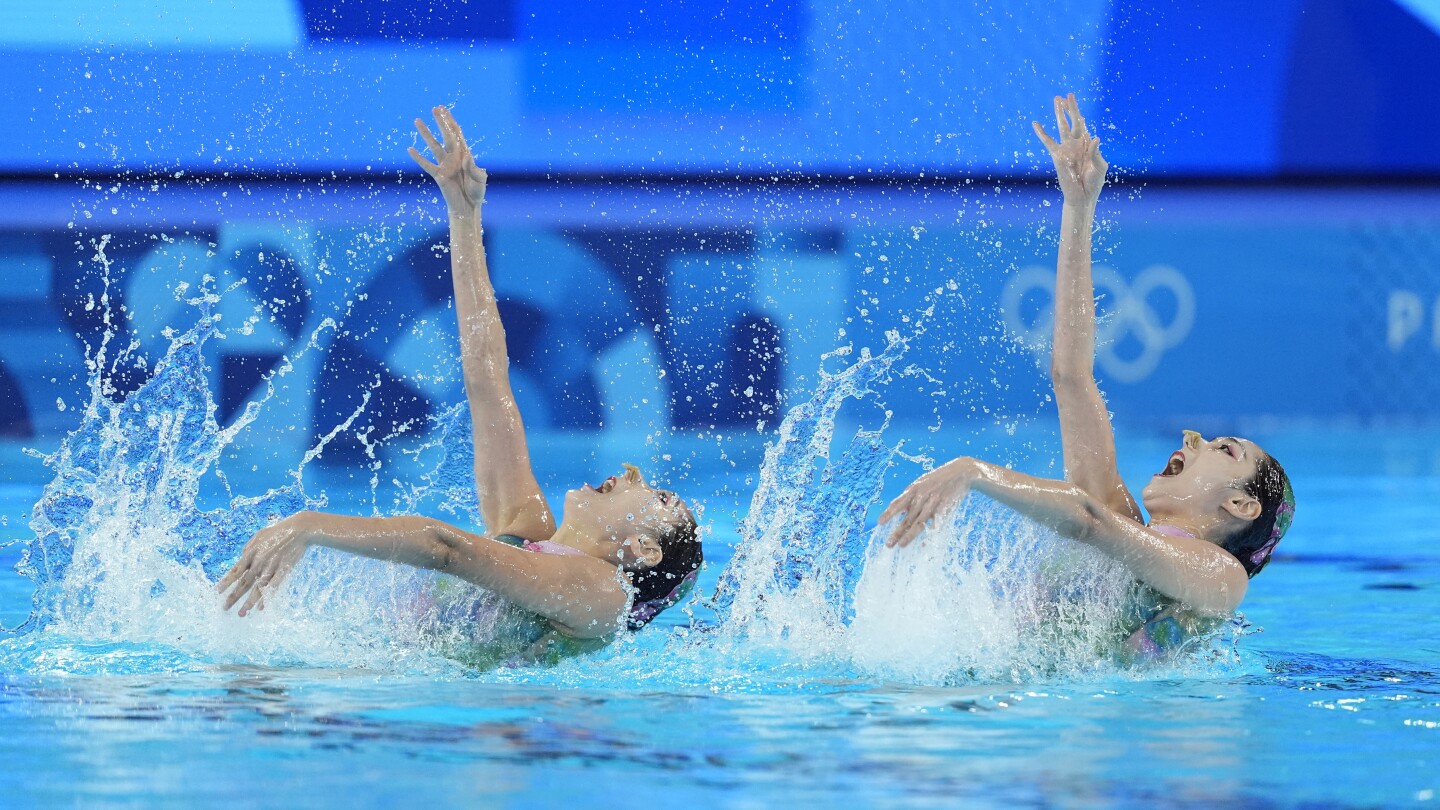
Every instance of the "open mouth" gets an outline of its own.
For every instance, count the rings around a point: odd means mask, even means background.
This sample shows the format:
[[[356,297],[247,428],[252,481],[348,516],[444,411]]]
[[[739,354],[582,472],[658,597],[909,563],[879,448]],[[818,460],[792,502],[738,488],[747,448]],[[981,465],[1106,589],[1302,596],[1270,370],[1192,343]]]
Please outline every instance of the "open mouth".
[[[1180,474],[1183,470],[1185,466],[1185,458],[1183,452],[1177,451],[1170,457],[1165,467],[1158,475],[1164,477],[1171,477]]]

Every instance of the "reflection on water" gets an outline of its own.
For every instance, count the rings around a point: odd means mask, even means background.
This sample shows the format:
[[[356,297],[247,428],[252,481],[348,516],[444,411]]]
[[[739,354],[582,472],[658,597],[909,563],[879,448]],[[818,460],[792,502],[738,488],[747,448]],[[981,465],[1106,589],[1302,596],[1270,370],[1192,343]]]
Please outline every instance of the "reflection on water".
[[[38,773],[78,767],[94,796],[155,768],[165,774],[182,757],[191,773],[209,772],[208,796],[273,789],[303,775],[320,785],[340,784],[369,766],[384,767],[389,789],[427,798],[456,788],[451,770],[443,788],[434,782],[435,768],[480,768],[489,782],[473,787],[483,794],[500,786],[508,796],[567,795],[602,775],[636,779],[643,795],[649,779],[683,787],[674,799],[747,786],[802,798],[973,800],[989,803],[1138,805],[1150,800],[1181,806],[1254,802],[1272,788],[1278,764],[1303,746],[1319,766],[1351,757],[1349,745],[1384,733],[1313,724],[1320,736],[1309,744],[1284,738],[1296,715],[1322,711],[1309,702],[1309,687],[1365,699],[1374,726],[1392,725],[1419,715],[1440,721],[1440,679],[1432,672],[1399,670],[1361,661],[1283,659],[1236,680],[1106,681],[1081,687],[1036,689],[838,686],[820,695],[756,695],[592,690],[394,677],[368,672],[230,667],[203,673],[66,678],[5,677],[0,683],[0,711],[7,727],[23,731],[48,728],[49,751],[27,753],[13,741],[5,746],[12,771]],[[1384,796],[1424,776],[1402,773],[1403,764],[1436,750],[1435,734],[1419,734],[1390,749],[1396,762],[1353,784],[1341,768],[1317,795],[1333,795],[1339,779],[1353,795]],[[197,786],[180,779],[151,783],[159,796],[197,795]],[[1410,780],[1383,785],[1376,773]],[[158,761],[136,761],[146,751]]]

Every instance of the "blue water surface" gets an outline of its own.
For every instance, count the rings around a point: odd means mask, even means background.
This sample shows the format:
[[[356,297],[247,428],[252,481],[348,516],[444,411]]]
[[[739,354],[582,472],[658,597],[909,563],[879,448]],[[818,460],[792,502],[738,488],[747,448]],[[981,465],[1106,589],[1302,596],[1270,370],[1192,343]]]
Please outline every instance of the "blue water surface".
[[[1272,566],[1254,582],[1242,609],[1253,631],[1239,643],[1239,656],[1129,670],[1108,668],[922,681],[855,666],[800,639],[774,644],[719,639],[716,614],[700,603],[669,612],[651,628],[586,659],[555,667],[476,672],[393,655],[344,664],[346,652],[297,659],[201,650],[184,640],[23,636],[2,640],[6,666],[0,677],[0,791],[6,805],[239,803],[301,806],[467,804],[518,806],[821,806],[1302,806],[1359,807],[1430,803],[1440,787],[1440,626],[1434,608],[1440,569],[1432,510],[1440,495],[1440,433],[1291,427],[1253,435],[1289,468],[1300,500],[1297,522]],[[702,504],[710,527],[702,592],[713,592],[737,544],[768,436],[668,436],[671,473]],[[0,448],[0,537],[21,541],[49,469],[11,443]],[[603,468],[645,440],[557,434],[535,440],[537,467],[561,480]],[[353,470],[312,467],[306,472],[306,492],[324,494],[331,509],[367,513],[375,506],[375,486]],[[14,628],[30,614],[33,584],[14,573],[19,545],[0,550],[0,620]],[[1121,433],[1122,471],[1137,483],[1173,448],[1176,436]],[[236,493],[259,494],[286,482],[236,463],[227,480]],[[988,442],[1048,452],[1045,428]],[[920,468],[897,458],[883,486],[890,496]],[[891,427],[884,436],[897,443],[906,431]]]

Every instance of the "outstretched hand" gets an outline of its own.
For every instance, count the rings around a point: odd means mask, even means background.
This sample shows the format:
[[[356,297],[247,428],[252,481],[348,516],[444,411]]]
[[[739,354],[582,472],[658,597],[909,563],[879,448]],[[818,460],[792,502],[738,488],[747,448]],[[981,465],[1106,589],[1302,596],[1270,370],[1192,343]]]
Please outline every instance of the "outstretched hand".
[[[459,125],[445,106],[437,106],[432,111],[443,138],[443,142],[436,137],[422,119],[414,120],[417,130],[428,146],[434,158],[433,162],[414,147],[409,148],[408,153],[424,171],[436,181],[448,206],[453,210],[478,209],[484,202],[487,178],[486,171],[476,165]]]
[[[1108,165],[1099,152],[1099,139],[1090,134],[1073,93],[1065,97],[1055,96],[1054,102],[1059,142],[1051,138],[1039,122],[1031,122],[1035,132],[1047,149],[1054,163],[1061,188],[1067,202],[1092,203],[1096,201],[1103,186]]]
[[[961,457],[923,475],[914,482],[884,510],[879,519],[881,525],[899,516],[904,515],[892,528],[886,543],[887,547],[907,546],[935,519],[963,500],[979,473],[978,463],[973,458]]]
[[[245,546],[240,558],[228,573],[217,583],[217,590],[223,595],[230,589],[223,608],[227,611],[243,598],[244,600],[238,614],[243,617],[253,608],[264,609],[264,596],[267,589],[279,587],[304,555],[309,545],[301,525],[301,516],[295,515],[258,532]]]

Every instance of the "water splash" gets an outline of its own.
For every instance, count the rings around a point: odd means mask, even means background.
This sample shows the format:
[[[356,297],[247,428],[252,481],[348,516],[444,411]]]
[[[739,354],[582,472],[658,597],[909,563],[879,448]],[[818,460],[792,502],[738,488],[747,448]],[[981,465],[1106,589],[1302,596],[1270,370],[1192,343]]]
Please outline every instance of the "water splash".
[[[905,354],[906,342],[893,333],[885,350],[875,356],[865,349],[854,363],[833,375],[821,370],[819,383],[809,400],[789,410],[767,452],[748,514],[739,528],[741,543],[721,580],[714,603],[727,634],[774,641],[793,635],[816,645],[842,631],[849,617],[850,597],[859,578],[867,536],[865,514],[879,495],[885,473],[897,448],[884,443],[882,430],[859,430],[835,462],[829,457],[837,416],[846,399],[865,397],[888,378],[893,364]]]
[[[44,462],[55,472],[32,512],[33,538],[26,543],[16,570],[36,584],[29,618],[0,644],[0,660],[29,671],[59,669],[69,672],[175,671],[232,662],[277,665],[332,665],[430,671],[460,668],[433,652],[440,640],[418,632],[439,607],[416,601],[433,583],[433,575],[322,550],[314,551],[285,588],[266,597],[268,610],[243,619],[224,611],[213,586],[254,532],[284,516],[325,505],[325,499],[307,494],[301,482],[305,465],[321,453],[325,440],[311,450],[285,483],[254,497],[233,493],[219,466],[223,453],[258,415],[269,397],[250,402],[230,426],[218,425],[203,352],[218,330],[209,306],[219,299],[209,292],[194,301],[201,313],[195,326],[172,339],[145,383],[123,398],[106,381],[117,361],[107,357],[110,333],[87,355],[89,396],[78,426]],[[456,513],[476,513],[473,486],[465,497],[458,483],[469,459],[443,451],[449,433],[469,427],[454,409],[445,414],[436,440],[414,451],[417,456],[436,446],[443,449],[407,499],[439,499]],[[449,603],[475,596],[463,587],[452,591]]]
[[[121,587],[159,596],[189,577],[187,571],[213,579],[256,529],[281,516],[320,504],[305,495],[298,480],[256,498],[234,497],[217,509],[199,509],[201,481],[236,435],[254,419],[259,403],[252,403],[231,426],[221,429],[215,421],[216,408],[204,378],[202,348],[215,331],[214,320],[204,315],[194,327],[174,339],[149,381],[124,400],[114,398],[99,373],[92,373],[89,398],[80,425],[45,462],[56,476],[44,489],[30,524],[35,536],[25,549],[17,570],[37,583],[32,610],[21,631],[39,630],[55,622],[75,622],[97,614],[123,612]]]
[[[789,411],[766,455],[758,487],[740,531],[742,541],[712,602],[720,616],[719,631],[697,642],[717,648],[723,661],[753,661],[760,650],[769,650],[773,662],[804,663],[813,678],[821,672],[921,684],[1020,682],[1118,673],[1116,655],[1127,629],[1133,628],[1141,591],[1125,567],[1089,547],[1059,538],[986,499],[973,496],[906,549],[887,549],[880,540],[886,527],[867,529],[866,514],[877,503],[887,471],[905,455],[878,430],[859,429],[835,456],[836,422],[843,403],[879,392],[906,349],[906,341],[893,333],[885,350],[876,356],[866,352],[837,374],[824,373],[812,398]],[[1198,640],[1184,666],[1232,659],[1237,636],[1233,624],[1211,638]]]
[[[850,629],[850,648],[856,664],[862,670],[913,683],[946,683],[976,681],[1029,682],[1059,676],[1072,677],[1110,670],[1139,591],[1127,569],[1093,549],[1059,538],[984,498],[970,497],[948,521],[941,521],[907,549],[888,549],[877,543],[868,554],[865,575],[857,586],[856,617]]]
[[[736,554],[711,601],[719,616],[718,627],[655,629],[553,670],[507,670],[487,677],[572,683],[637,682],[747,690],[879,680],[934,684],[1026,681],[1106,670],[1133,586],[1123,569],[1092,550],[1049,536],[1003,510],[974,499],[907,550],[885,550],[865,522],[901,449],[885,438],[888,412],[877,429],[858,429],[833,452],[842,405],[882,393],[907,343],[894,333],[878,355],[865,351],[837,373],[822,373],[815,394],[788,413],[769,448]],[[434,574],[322,550],[313,551],[285,589],[266,597],[269,610],[242,620],[221,610],[212,585],[252,533],[281,516],[323,505],[301,486],[301,470],[322,448],[312,448],[287,484],[252,498],[225,490],[205,509],[204,480],[218,480],[222,453],[255,418],[265,401],[251,402],[231,426],[219,426],[201,351],[217,327],[204,313],[192,329],[175,337],[146,383],[122,401],[104,383],[104,344],[91,362],[91,395],[80,426],[46,462],[56,472],[32,515],[33,533],[18,569],[36,583],[33,608],[18,637],[0,643],[0,662],[29,671],[176,671],[236,663],[373,668],[386,671],[471,674],[443,652],[501,627],[469,626],[451,620],[461,612],[470,620],[488,596],[473,586],[453,583],[443,604],[436,604]],[[385,511],[441,511],[479,526],[467,410],[460,405],[437,416],[429,442],[406,451],[421,471]]]

